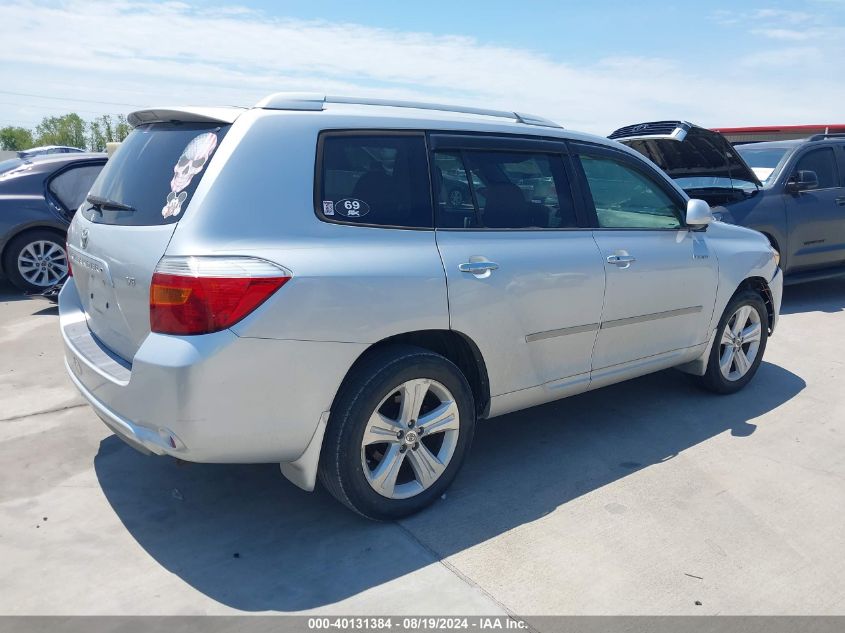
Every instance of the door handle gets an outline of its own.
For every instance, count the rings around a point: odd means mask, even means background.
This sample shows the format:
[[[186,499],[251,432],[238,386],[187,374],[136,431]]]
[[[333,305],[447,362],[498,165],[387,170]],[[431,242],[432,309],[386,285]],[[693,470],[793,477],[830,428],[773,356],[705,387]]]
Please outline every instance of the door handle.
[[[496,263],[488,261],[482,261],[478,262],[467,262],[459,264],[459,269],[461,272],[470,273],[476,275],[481,275],[498,269],[499,265]]]
[[[839,197],[835,199],[835,200],[838,206],[845,206],[845,197]]]
[[[607,263],[616,265],[621,268],[627,268],[632,263],[636,261],[636,257],[629,255],[609,255],[607,258]]]

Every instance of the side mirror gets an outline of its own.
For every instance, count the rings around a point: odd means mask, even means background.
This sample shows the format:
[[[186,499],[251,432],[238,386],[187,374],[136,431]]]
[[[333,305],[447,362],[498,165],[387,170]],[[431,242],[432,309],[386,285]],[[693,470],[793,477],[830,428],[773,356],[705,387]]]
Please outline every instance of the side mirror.
[[[699,227],[706,226],[715,221],[713,214],[709,205],[706,201],[698,199],[690,199],[687,204],[686,217],[686,224],[693,227]]]
[[[788,192],[793,193],[810,190],[818,188],[819,184],[817,173],[810,170],[799,170],[792,175],[788,181],[786,187]]]

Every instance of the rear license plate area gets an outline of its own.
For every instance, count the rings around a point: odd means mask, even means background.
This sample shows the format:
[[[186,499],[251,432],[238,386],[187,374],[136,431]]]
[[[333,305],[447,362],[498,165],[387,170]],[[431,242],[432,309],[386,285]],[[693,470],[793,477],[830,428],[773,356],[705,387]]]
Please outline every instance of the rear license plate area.
[[[115,308],[114,289],[107,263],[100,259],[81,252],[74,247],[70,246],[70,257],[73,268],[74,277],[81,282],[80,286],[84,287],[84,292],[82,297],[83,303],[89,313],[95,311],[104,314]]]

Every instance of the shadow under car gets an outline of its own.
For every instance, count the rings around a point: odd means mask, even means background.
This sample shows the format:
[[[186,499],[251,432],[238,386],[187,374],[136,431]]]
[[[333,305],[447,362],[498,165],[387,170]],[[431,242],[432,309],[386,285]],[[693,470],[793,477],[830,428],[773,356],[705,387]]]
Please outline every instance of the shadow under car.
[[[755,380],[741,392],[724,398],[700,391],[684,374],[666,371],[480,423],[467,462],[444,500],[399,524],[366,521],[339,504],[320,488],[310,495],[283,479],[277,465],[202,465],[142,456],[113,436],[103,440],[94,463],[99,483],[114,511],[137,542],[165,568],[216,601],[246,611],[310,609],[330,604],[394,579],[539,518],[570,501],[646,467],[672,458],[686,449],[727,431],[739,441],[756,430],[752,421],[794,397],[806,386],[801,378],[780,367],[764,361]],[[424,539],[408,538],[408,532],[425,534]],[[491,507],[507,508],[507,512],[490,512]]]

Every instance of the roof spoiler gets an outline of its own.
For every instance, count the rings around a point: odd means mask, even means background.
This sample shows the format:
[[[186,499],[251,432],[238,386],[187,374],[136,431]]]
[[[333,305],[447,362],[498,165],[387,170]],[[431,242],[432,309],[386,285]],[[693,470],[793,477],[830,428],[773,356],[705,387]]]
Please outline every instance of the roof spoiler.
[[[127,116],[127,122],[133,127],[144,124],[176,121],[181,122],[202,122],[228,124],[232,123],[247,109],[238,107],[159,107],[134,111]]]

